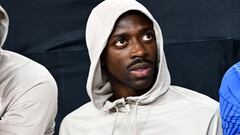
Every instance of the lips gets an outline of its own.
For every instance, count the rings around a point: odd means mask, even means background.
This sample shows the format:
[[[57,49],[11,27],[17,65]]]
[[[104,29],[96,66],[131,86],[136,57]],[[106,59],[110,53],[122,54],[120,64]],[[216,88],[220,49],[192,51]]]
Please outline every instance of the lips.
[[[138,63],[134,65],[129,68],[130,73],[139,78],[141,78],[149,76],[151,72],[152,68],[152,64],[145,62],[141,62],[143,63]]]
[[[129,69],[130,71],[137,70],[144,69],[152,67],[151,64],[150,64],[146,62],[141,62],[143,63],[138,63],[134,65],[132,65]]]

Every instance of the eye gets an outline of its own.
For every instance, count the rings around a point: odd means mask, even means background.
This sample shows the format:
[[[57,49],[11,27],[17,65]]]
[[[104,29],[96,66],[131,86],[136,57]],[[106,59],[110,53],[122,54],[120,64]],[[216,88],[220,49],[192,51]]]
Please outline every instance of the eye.
[[[143,35],[142,39],[145,41],[149,41],[153,39],[153,34],[149,33],[147,33]]]
[[[115,46],[120,47],[121,47],[127,44],[127,41],[123,38],[118,38],[116,41]]]

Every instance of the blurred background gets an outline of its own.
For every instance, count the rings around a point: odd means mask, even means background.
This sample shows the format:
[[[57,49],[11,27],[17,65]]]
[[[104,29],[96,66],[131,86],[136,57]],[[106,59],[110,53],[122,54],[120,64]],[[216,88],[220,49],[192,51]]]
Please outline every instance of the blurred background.
[[[240,60],[240,0],[210,0],[206,1],[200,0],[187,0],[183,1],[175,0],[138,0],[147,7],[159,23],[162,29],[164,40],[164,47],[173,85],[179,85],[199,92],[207,95],[218,101],[218,90],[224,73],[229,67]],[[63,118],[69,113],[89,101],[86,91],[86,80],[90,63],[87,50],[85,43],[85,26],[91,10],[103,0],[24,0],[19,1],[15,0],[0,0],[0,3],[7,12],[10,18],[10,28],[7,40],[3,48],[9,50],[17,52],[30,58],[44,65],[52,74],[56,80],[59,88],[58,105],[59,108],[56,120],[56,135],[58,135],[59,126]]]

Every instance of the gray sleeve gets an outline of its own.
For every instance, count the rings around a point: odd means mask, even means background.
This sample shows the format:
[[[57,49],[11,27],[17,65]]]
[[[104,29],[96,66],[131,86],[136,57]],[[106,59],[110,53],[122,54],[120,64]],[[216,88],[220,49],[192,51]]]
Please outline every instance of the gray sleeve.
[[[55,81],[52,80],[48,81],[42,82],[33,86],[24,93],[19,96],[14,97],[12,101],[9,104],[4,114],[1,118],[0,123],[0,134],[3,135],[49,135],[53,134],[55,122],[54,121],[57,111],[57,87]]]

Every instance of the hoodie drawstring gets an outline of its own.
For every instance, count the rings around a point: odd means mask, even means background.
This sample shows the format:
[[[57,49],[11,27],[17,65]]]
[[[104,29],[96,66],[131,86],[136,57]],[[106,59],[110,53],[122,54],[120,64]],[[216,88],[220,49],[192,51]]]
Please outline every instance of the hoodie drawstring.
[[[117,120],[119,112],[118,108],[115,106],[114,108],[116,109],[116,113],[113,127],[112,132],[112,134],[110,135],[114,135],[114,133],[116,128]]]
[[[135,105],[135,113],[134,126],[134,135],[137,135],[137,110],[138,104],[140,100],[137,100],[136,104]]]
[[[141,100],[137,100],[135,104],[135,108],[134,117],[133,116],[134,120],[134,122],[133,133],[134,131],[133,135],[137,135],[137,125],[138,127],[137,121],[137,117],[138,105],[140,101]],[[111,135],[114,135],[117,124],[118,114],[119,116],[119,110],[117,106],[113,107],[116,109],[116,114],[114,120],[113,126],[112,130]],[[129,114],[129,108],[130,110],[129,106],[126,106],[127,111]]]

